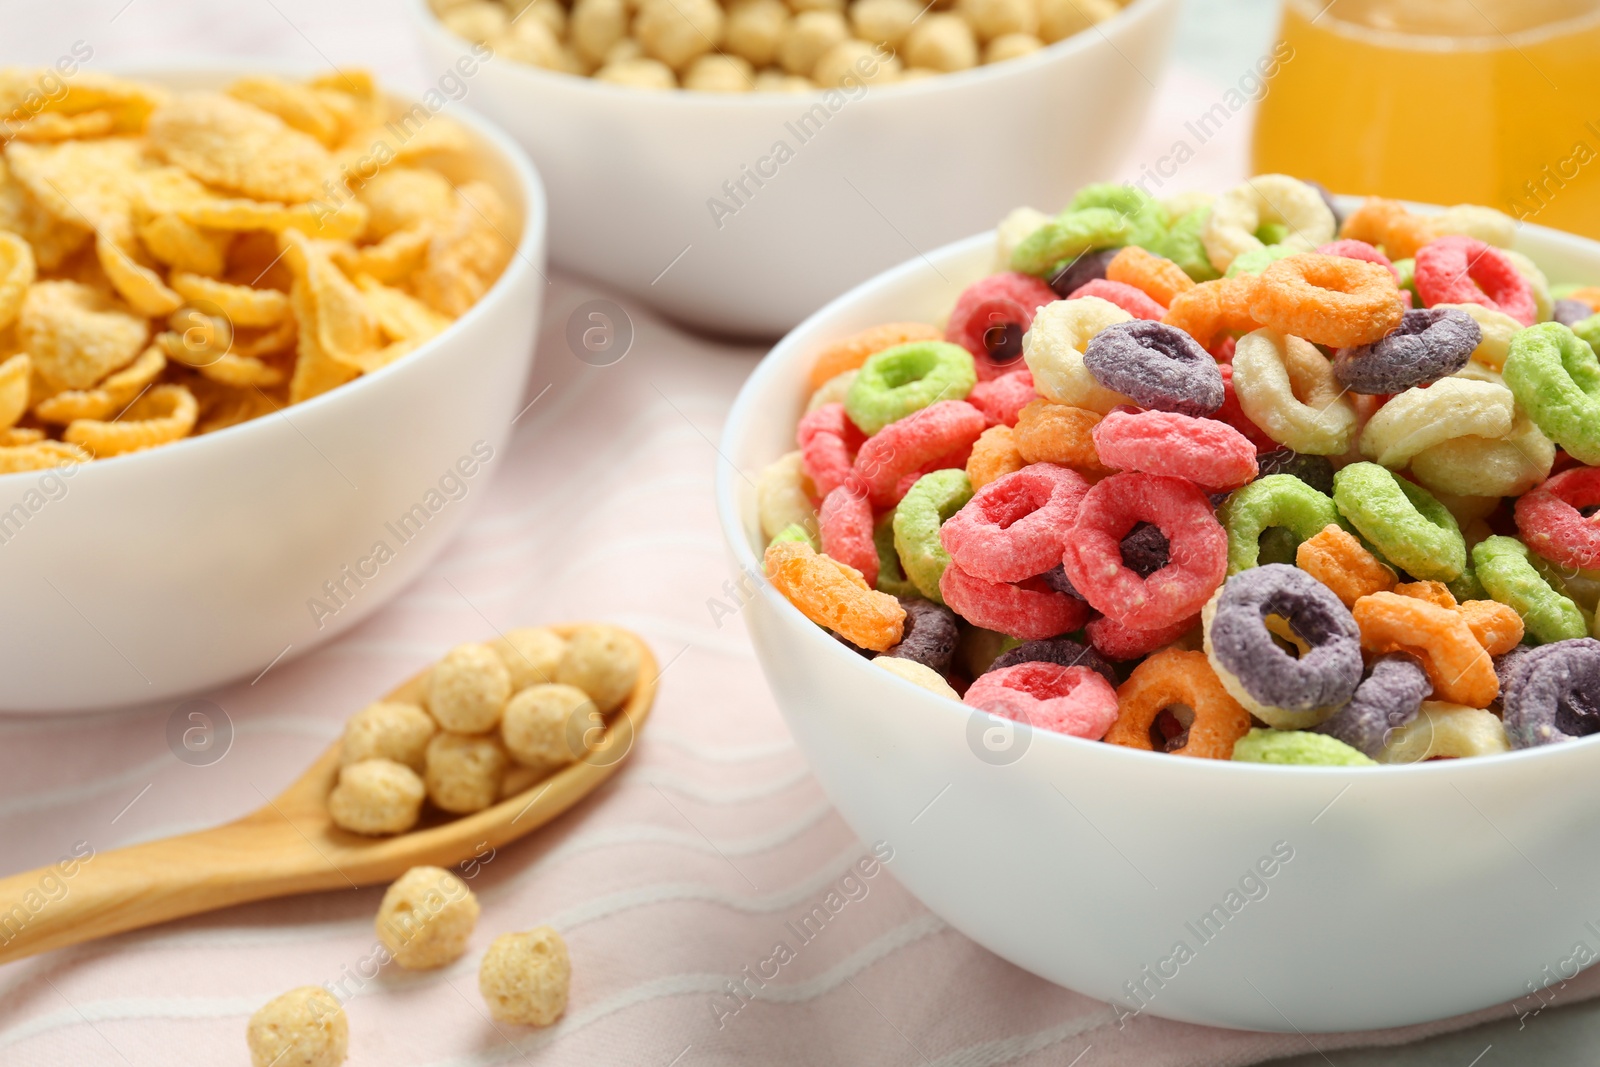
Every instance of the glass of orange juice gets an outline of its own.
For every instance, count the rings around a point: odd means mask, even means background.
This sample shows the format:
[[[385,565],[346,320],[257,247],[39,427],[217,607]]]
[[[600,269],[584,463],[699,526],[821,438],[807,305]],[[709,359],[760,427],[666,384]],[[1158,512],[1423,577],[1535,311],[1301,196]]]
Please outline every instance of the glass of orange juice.
[[[1252,157],[1256,172],[1283,172],[1318,181],[1333,190],[1446,204],[1475,203],[1496,207],[1521,220],[1600,237],[1600,0],[1284,0],[1278,66],[1259,108]]]

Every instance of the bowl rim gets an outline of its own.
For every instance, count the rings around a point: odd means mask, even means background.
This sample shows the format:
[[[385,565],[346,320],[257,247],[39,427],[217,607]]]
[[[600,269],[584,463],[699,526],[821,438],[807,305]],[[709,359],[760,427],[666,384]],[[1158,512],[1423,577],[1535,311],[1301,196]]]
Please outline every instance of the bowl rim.
[[[773,607],[787,629],[798,631],[816,648],[828,647],[844,668],[889,685],[926,706],[928,713],[947,717],[955,727],[955,716],[967,717],[976,709],[933,693],[887,671],[871,669],[871,663],[822,631],[772,586],[745,533],[736,480],[749,477],[735,462],[740,443],[762,417],[757,400],[782,367],[811,355],[810,341],[802,345],[800,338],[849,310],[850,306],[901,286],[918,273],[994,245],[996,230],[988,230],[914,256],[844,292],[804,319],[769,350],[748,376],[730,408],[717,445],[718,457],[715,486],[719,525],[736,566],[756,577],[755,592]],[[1403,776],[1490,776],[1513,772],[1531,761],[1580,758],[1600,746],[1599,733],[1569,742],[1518,749],[1492,756],[1358,767],[1272,764],[1203,759],[1185,760],[1178,773],[1277,777],[1315,775],[1343,780],[1379,772],[1386,781]],[[1030,744],[1043,744],[1066,760],[1075,757],[1138,761],[1129,766],[1148,769],[1150,760],[1168,759],[1168,755],[1033,728]],[[1533,232],[1542,240],[1583,252],[1600,264],[1600,241],[1538,225],[1518,222],[1518,233]],[[1342,210],[1353,208],[1367,198],[1337,195]],[[1429,214],[1443,207],[1402,200],[1409,207]]]
[[[1128,0],[1114,16],[1026,55],[998,63],[981,65],[904,84],[872,86],[856,100],[873,96],[872,89],[895,89],[894,99],[910,99],[916,95],[958,90],[988,81],[1023,75],[1106,43],[1136,72],[1148,79],[1116,45],[1110,33],[1122,34],[1134,24],[1157,16],[1162,9],[1176,11],[1180,0]],[[601,99],[626,101],[632,106],[658,106],[666,108],[698,107],[789,115],[796,102],[813,101],[840,89],[821,88],[803,93],[719,93],[677,88],[670,90],[645,90],[598,81],[591,77],[553,71],[508,59],[505,67],[531,91],[568,89],[577,93],[590,93]],[[427,0],[406,0],[419,33],[463,55],[469,55],[475,46],[445,28]]]
[[[461,330],[488,314],[486,306],[507,300],[531,270],[544,279],[546,268],[536,264],[548,230],[548,205],[543,180],[527,152],[494,123],[466,107],[458,107],[448,117],[471,131],[511,174],[522,198],[522,230],[510,260],[487,292],[448,327],[392,363],[297,404],[291,404],[277,412],[314,413],[340,403],[351,403],[372,380],[407,373],[403,368],[434,358],[454,341]],[[215,80],[220,85],[250,75],[301,77],[313,66],[290,64],[246,64],[238,67],[209,61],[116,64],[110,72],[117,76],[163,84],[163,78],[198,77]],[[204,435],[190,435],[167,444],[75,465],[73,476],[110,467],[120,470],[134,464],[161,462],[161,457],[185,455],[219,437],[242,445],[245,435],[269,433],[272,420],[263,415]],[[0,474],[0,487],[61,470],[61,466]],[[408,97],[378,85],[392,100],[403,101]]]

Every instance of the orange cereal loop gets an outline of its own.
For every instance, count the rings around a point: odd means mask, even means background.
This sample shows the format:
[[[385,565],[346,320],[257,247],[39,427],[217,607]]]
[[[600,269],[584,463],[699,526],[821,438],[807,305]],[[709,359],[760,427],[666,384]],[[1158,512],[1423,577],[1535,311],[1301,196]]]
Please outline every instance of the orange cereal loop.
[[[1095,412],[1039,398],[1024,406],[1019,413],[1013,436],[1018,453],[1026,463],[1047,462],[1073,467],[1096,473],[1107,473],[1109,469],[1101,465],[1091,432],[1102,418]]]
[[[1012,429],[1004,425],[997,425],[984,431],[973,446],[966,468],[968,478],[974,492],[993,481],[1022,469],[1025,463],[1016,445]]]
[[[1249,310],[1258,321],[1278,332],[1332,347],[1351,347],[1373,343],[1397,328],[1408,305],[1392,274],[1382,265],[1336,256],[1307,253],[1281,259],[1261,272]]]
[[[1423,600],[1441,607],[1454,610],[1458,606],[1456,599],[1445,584],[1437,581],[1417,581],[1395,585],[1392,590],[1396,594]]]
[[[1457,610],[1464,620],[1476,639],[1490,656],[1502,655],[1519,645],[1526,631],[1522,617],[1510,606],[1491,600],[1470,600],[1460,604]]]
[[[1344,220],[1340,233],[1341,238],[1359,240],[1375,246],[1382,246],[1389,258],[1395,260],[1414,257],[1417,250],[1437,236],[1422,217],[1412,214],[1404,205],[1397,201],[1374,197],[1368,199]]]
[[[1395,586],[1396,574],[1363,546],[1357,538],[1336,524],[1331,524],[1297,547],[1296,565],[1330,588],[1348,608],[1361,598],[1373,593],[1387,591]]]
[[[1600,313],[1600,287],[1586,286],[1573,291],[1567,295],[1567,299],[1575,300],[1585,304],[1595,311]]]
[[[1170,305],[1178,294],[1195,288],[1196,284],[1181,267],[1171,260],[1151,253],[1135,245],[1128,245],[1115,255],[1106,266],[1106,279],[1136,287],[1164,306]]]
[[[776,541],[765,550],[765,571],[775,587],[811,621],[834,631],[860,647],[881,652],[900,642],[906,613],[895,597],[870,589],[859,571],[814,551],[807,543],[795,541]]]
[[[1177,756],[1231,760],[1234,744],[1251,729],[1250,715],[1226,690],[1203,652],[1167,648],[1146,658],[1117,690],[1119,716],[1103,739],[1107,742],[1146,751],[1155,751],[1150,732],[1160,711],[1182,704],[1194,713],[1183,745],[1170,751]]]
[[[838,374],[861,367],[869,357],[887,348],[914,341],[941,340],[944,336],[936,327],[927,324],[914,322],[894,322],[868,328],[834,343],[821,351],[814,362],[810,375],[810,388],[814,391]]]
[[[1461,613],[1417,598],[1381,591],[1359,599],[1352,610],[1360,631],[1363,651],[1375,655],[1401,651],[1418,658],[1433,685],[1433,699],[1485,709],[1499,693],[1499,684],[1491,657],[1479,641]]]
[[[1255,274],[1241,274],[1234,277],[1202,282],[1175,295],[1162,322],[1188,332],[1203,347],[1209,349],[1227,332],[1250,332],[1263,325],[1254,318],[1251,308],[1260,276]]]

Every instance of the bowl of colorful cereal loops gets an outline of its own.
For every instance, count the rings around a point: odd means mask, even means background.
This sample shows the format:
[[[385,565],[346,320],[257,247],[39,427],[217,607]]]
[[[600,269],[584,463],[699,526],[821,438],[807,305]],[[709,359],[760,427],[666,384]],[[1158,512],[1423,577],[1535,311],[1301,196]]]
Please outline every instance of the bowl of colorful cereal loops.
[[[735,566],[765,578],[743,615],[780,707],[825,790],[860,837],[895,844],[897,877],[951,925],[1017,965],[1109,1004],[1120,1026],[1141,1014],[1256,1030],[1357,1030],[1437,1019],[1523,996],[1551,961],[1571,959],[1600,876],[1591,843],[1600,833],[1600,647],[1593,616],[1600,593],[1600,360],[1600,245],[1469,206],[1443,208],[1332,196],[1291,176],[1269,175],[1214,195],[1157,201],[1128,186],[1087,186],[1057,215],[1014,213],[995,231],[927,253],[838,298],[798,327],[757,367],[734,406],[720,447],[719,506]]]
[[[439,102],[456,97],[499,123],[527,148],[550,187],[552,259],[689,326],[719,334],[774,339],[829,299],[904,258],[908,245],[930,249],[978,230],[1017,203],[1055,203],[1123,158],[1150,102],[1178,7],[1178,0],[939,0],[927,6],[917,0],[488,0],[409,0]],[[1276,69],[1269,55],[1252,76]],[[927,179],[928,160],[937,160],[937,181]]]
[[[0,573],[9,608],[0,627],[0,711],[77,710],[165,700],[261,672],[342,632],[391,598],[430,561],[485,491],[522,400],[540,308],[545,212],[541,182],[518,146],[462,108],[412,108],[357,69],[306,77],[230,71],[115,76],[84,71],[4,149],[0,175]],[[16,68],[0,75],[21,97],[36,75]]]

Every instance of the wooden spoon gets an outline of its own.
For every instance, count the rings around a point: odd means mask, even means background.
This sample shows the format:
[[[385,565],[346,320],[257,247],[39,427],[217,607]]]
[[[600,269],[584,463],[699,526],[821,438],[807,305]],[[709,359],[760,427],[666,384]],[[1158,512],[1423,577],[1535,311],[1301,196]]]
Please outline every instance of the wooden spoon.
[[[287,895],[387,882],[419,864],[448,867],[520,837],[558,816],[606,780],[629,752],[652,707],[657,675],[656,661],[643,641],[630,634],[639,649],[640,673],[634,691],[622,707],[609,718],[602,737],[581,760],[483,811],[453,819],[435,811],[419,828],[388,838],[366,837],[340,829],[332,823],[325,804],[341,769],[338,740],[297,780],[261,809],[223,826],[92,855],[67,878],[48,867],[0,879],[0,962],[237,904]],[[388,693],[385,700],[420,704],[426,669]],[[66,883],[66,893],[53,900],[47,893],[46,877]],[[568,637],[577,625],[550,627]]]

